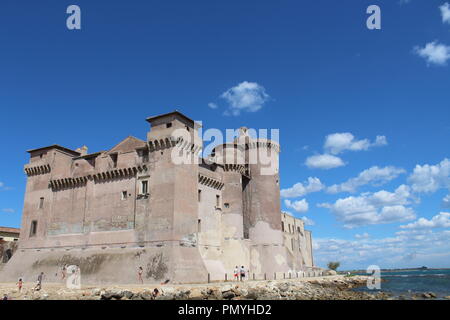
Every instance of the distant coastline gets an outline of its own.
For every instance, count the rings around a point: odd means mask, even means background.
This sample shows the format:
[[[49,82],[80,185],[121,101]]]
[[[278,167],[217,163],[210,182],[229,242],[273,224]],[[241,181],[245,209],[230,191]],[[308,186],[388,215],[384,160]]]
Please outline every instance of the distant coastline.
[[[395,272],[422,271],[444,270],[450,270],[450,268],[433,268],[422,267],[418,268],[404,268],[384,269],[380,269],[382,273],[383,272]],[[362,274],[367,274],[366,270],[360,269],[362,270],[348,270],[338,271],[338,274],[345,274],[349,272],[352,273],[359,274],[364,273]]]

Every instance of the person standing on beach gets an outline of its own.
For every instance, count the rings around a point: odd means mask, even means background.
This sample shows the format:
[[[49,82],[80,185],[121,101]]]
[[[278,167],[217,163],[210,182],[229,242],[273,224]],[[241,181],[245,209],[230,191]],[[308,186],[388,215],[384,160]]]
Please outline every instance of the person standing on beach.
[[[244,266],[241,266],[240,271],[240,281],[244,281],[245,280],[246,272]]]
[[[235,281],[239,281],[239,269],[237,265],[234,270],[234,279]]]
[[[142,275],[143,273],[143,269],[141,265],[138,270],[138,279],[141,284],[145,283],[143,281]]]
[[[23,286],[23,282],[22,278],[19,278],[18,282],[17,283],[18,288],[19,292],[20,294]]]
[[[34,290],[38,291],[41,290],[42,286],[42,281],[44,276],[44,272],[41,272],[38,276],[37,283],[34,289]]]
[[[62,280],[64,280],[66,276],[67,270],[66,266],[68,265],[63,265],[62,272]]]

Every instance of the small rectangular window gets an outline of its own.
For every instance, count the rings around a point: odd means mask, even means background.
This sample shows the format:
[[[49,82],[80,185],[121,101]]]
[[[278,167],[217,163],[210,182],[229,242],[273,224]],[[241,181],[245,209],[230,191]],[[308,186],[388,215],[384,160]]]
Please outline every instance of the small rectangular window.
[[[224,207],[227,208],[231,207],[230,206],[229,203],[224,203]]]
[[[128,195],[127,191],[122,191],[121,198],[121,200],[126,200],[128,196]]]
[[[167,123],[166,126],[166,128],[168,128],[172,127],[172,123]]]
[[[220,196],[218,195],[216,195],[216,207],[220,207]]]
[[[117,166],[118,158],[118,154],[111,154],[110,156],[112,160],[113,164],[113,167],[116,168]]]
[[[284,222],[282,220],[281,224],[282,232],[286,231],[285,230],[284,226]]]
[[[299,234],[300,232],[300,227],[297,227],[297,230]]]
[[[142,181],[141,184],[141,194],[148,194],[148,181],[144,180],[146,181]]]
[[[32,237],[36,235],[37,231],[37,221],[35,220],[33,220],[31,224],[30,233],[30,237]]]
[[[201,192],[203,191],[199,190],[198,191],[198,202],[201,202]]]
[[[198,219],[198,231],[200,234],[201,230],[201,219]]]
[[[142,153],[142,161],[144,162],[148,162],[149,160],[149,151],[147,150],[143,150]]]
[[[41,197],[39,203],[39,209],[43,209],[44,205],[44,199],[45,198]]]

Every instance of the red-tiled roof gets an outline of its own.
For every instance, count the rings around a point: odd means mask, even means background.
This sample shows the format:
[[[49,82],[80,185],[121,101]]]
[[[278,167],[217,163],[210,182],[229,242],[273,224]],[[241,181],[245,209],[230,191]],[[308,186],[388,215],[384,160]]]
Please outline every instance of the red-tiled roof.
[[[0,226],[0,232],[15,233],[20,233],[20,228],[3,227]]]

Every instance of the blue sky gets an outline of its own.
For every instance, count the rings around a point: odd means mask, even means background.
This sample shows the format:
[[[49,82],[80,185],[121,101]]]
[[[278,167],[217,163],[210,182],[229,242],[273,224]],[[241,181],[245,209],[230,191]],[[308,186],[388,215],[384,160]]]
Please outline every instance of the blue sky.
[[[144,139],[148,128],[145,117],[178,109],[194,119],[203,121],[204,128],[238,128],[243,125],[253,128],[280,129],[281,157],[281,180],[283,209],[314,224],[307,227],[313,231],[316,263],[322,267],[330,260],[340,259],[343,268],[365,268],[372,263],[383,267],[450,266],[450,198],[450,169],[448,144],[450,137],[450,10],[445,0],[373,1],[358,0],[270,1],[136,1],[50,1],[3,0],[0,5],[0,106],[4,114],[0,119],[1,148],[0,167],[0,225],[19,227],[26,179],[22,167],[28,160],[25,150],[57,143],[69,148],[87,145],[90,152],[108,149],[129,135]],[[368,30],[366,8],[374,3],[381,7],[382,30]],[[71,3],[81,7],[81,30],[68,30],[66,9]]]

